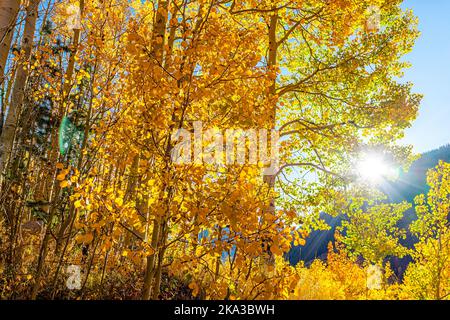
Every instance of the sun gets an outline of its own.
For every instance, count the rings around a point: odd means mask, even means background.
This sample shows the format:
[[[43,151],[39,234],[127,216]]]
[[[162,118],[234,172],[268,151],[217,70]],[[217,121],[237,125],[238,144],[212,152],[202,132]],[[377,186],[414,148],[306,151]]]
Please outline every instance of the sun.
[[[392,169],[382,156],[378,154],[364,154],[359,160],[356,167],[358,174],[362,179],[367,181],[371,183],[379,183],[383,181],[387,176],[391,174]]]

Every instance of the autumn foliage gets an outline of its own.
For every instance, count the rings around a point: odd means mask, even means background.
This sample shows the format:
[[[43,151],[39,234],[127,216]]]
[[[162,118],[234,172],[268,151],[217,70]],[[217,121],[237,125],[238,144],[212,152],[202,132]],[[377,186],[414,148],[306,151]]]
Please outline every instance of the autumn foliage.
[[[407,64],[401,57],[411,50],[418,33],[413,13],[401,9],[399,0],[356,1],[288,0],[215,1],[195,0],[122,1],[118,0],[30,0],[26,1],[1,1],[11,16],[0,16],[2,122],[0,144],[0,298],[55,299],[195,299],[448,299],[450,261],[448,219],[449,167],[444,163],[429,174],[430,193],[416,199],[417,218],[410,230],[420,238],[413,251],[400,245],[406,231],[396,225],[410,204],[385,204],[376,190],[356,181],[353,161],[363,149],[380,149],[405,168],[413,158],[410,148],[395,145],[416,115],[421,96],[411,92],[412,85],[397,81]],[[278,171],[264,175],[265,162],[224,165],[224,154],[210,152],[211,136],[199,144],[201,159],[218,159],[177,164],[171,155],[179,140],[172,132],[182,128],[192,133],[200,121],[203,127],[221,132],[230,129],[277,129],[281,138]],[[334,243],[329,246],[327,259],[291,266],[285,256],[293,245],[303,245],[311,230],[328,228],[319,215],[323,212],[347,217]],[[414,258],[401,282],[392,272],[386,258],[410,254]],[[382,273],[380,289],[368,289],[368,269],[377,265]],[[372,8],[379,8],[379,26],[373,26]]]

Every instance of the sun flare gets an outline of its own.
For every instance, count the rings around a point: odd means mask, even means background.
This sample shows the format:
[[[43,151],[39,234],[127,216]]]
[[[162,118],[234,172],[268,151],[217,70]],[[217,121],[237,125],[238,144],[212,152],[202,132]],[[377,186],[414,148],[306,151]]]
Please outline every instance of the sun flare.
[[[362,156],[357,165],[357,170],[358,174],[362,179],[372,183],[380,183],[386,176],[391,175],[392,169],[384,159],[381,155],[373,154],[366,154]]]

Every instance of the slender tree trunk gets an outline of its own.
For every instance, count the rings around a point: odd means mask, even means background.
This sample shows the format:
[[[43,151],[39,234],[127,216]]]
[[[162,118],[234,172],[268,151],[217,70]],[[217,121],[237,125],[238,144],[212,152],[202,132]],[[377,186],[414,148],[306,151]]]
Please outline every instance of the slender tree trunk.
[[[63,94],[68,96],[70,92],[71,85],[74,72],[75,60],[76,54],[78,50],[78,47],[80,39],[81,30],[79,29],[74,29],[74,33],[72,45],[71,52],[68,65],[66,72],[65,81],[63,89]],[[80,0],[79,5],[80,3],[80,11],[81,15],[82,15],[84,8],[84,0]]]
[[[272,82],[269,88],[269,99],[273,99],[276,94],[276,75],[277,53],[278,46],[276,34],[276,30],[278,21],[278,14],[276,10],[270,17],[268,37],[269,42],[268,47],[268,53],[267,62],[269,71],[274,73]],[[272,172],[266,173],[265,171],[263,179],[268,186],[269,191],[273,190],[275,187],[276,172]],[[276,123],[276,103],[271,101],[272,104],[272,108],[269,120],[270,124],[270,129],[275,129]],[[270,243],[267,243],[266,253],[264,263],[273,264],[274,260],[272,253],[270,250]],[[276,211],[275,204],[275,199],[271,194],[269,197],[269,205],[268,212],[274,215]],[[274,145],[270,145],[270,161],[271,171],[273,171],[274,167],[273,161],[277,161],[277,159],[272,159]],[[263,245],[265,240],[263,237]]]
[[[439,234],[438,239],[437,261],[437,272],[436,276],[437,276],[436,282],[435,295],[435,300],[441,300],[441,284],[442,272],[441,259],[442,245],[442,241],[441,234]]]
[[[163,233],[161,241],[161,247],[158,254],[158,263],[155,272],[155,278],[152,293],[152,299],[157,300],[160,292],[160,291],[162,272],[162,267],[166,248],[165,245],[167,238],[167,230],[165,230],[168,226],[166,221],[162,234]]]
[[[147,257],[147,262],[145,275],[144,282],[144,286],[142,296],[142,300],[149,300],[151,297],[151,291],[154,274],[155,268],[155,262],[157,254],[156,252],[156,248],[158,244],[159,237],[160,231],[160,225],[157,219],[155,219],[153,229],[151,243],[151,247],[155,249],[155,252],[151,255]]]
[[[0,175],[4,171],[8,160],[11,156],[15,133],[17,120],[21,110],[24,98],[26,85],[29,73],[28,68],[30,60],[36,23],[38,12],[39,0],[30,1],[30,2],[27,8],[27,13],[22,44],[22,51],[21,62],[18,67],[11,100],[6,120],[0,137]]]
[[[268,67],[270,71],[275,72],[274,68],[276,67],[277,61],[277,50],[278,48],[276,34],[276,29],[278,21],[278,16],[276,11],[270,18],[269,29],[269,39],[268,62]],[[270,189],[273,189],[275,185],[275,174],[269,174],[264,176],[264,181],[269,185]],[[270,117],[271,129],[274,129],[276,124],[276,106],[274,102]],[[269,89],[269,94],[270,98],[274,97],[276,93],[276,77],[274,74],[274,78]],[[271,213],[275,213],[275,199],[272,197],[270,200],[270,207],[269,209]],[[269,147],[274,148],[274,145]]]
[[[53,220],[55,208],[51,208],[49,216],[49,222],[47,225],[45,234],[41,246],[38,258],[37,266],[33,285],[31,295],[31,299],[34,300],[36,299],[40,286],[40,283],[45,260],[47,254],[49,241],[50,241],[51,231],[50,222]],[[55,182],[56,185],[56,179]]]
[[[59,125],[65,114],[64,106],[70,94],[71,89],[72,85],[72,80],[74,72],[77,52],[78,52],[81,30],[79,29],[73,29],[74,32],[68,64],[66,71],[65,78],[63,86],[63,98],[58,107],[52,112],[53,116],[56,120],[56,124],[53,129],[51,135],[51,148],[49,154],[49,159],[50,163],[57,163],[59,155],[58,140]],[[81,17],[83,16],[84,6],[84,0],[80,0],[80,13]],[[51,186],[52,185],[51,181],[48,181],[47,186]],[[53,177],[49,174],[50,179]],[[51,192],[47,192],[48,194]]]
[[[53,299],[55,293],[58,277],[60,272],[64,257],[70,241],[73,228],[77,215],[77,213],[73,203],[70,203],[68,216],[66,222],[60,226],[60,230],[59,230],[55,248],[55,255],[58,256],[61,245],[65,237],[67,226],[68,228],[67,234],[64,246],[60,256],[59,262],[54,275],[52,297]],[[82,143],[81,148],[82,152],[80,152],[77,162],[77,168],[81,168],[83,164],[84,160],[84,155],[83,150],[87,147],[88,137],[91,125],[90,120],[92,112],[93,104],[93,97],[91,94],[84,130],[84,134]],[[91,82],[90,91],[92,92],[96,80],[95,76],[97,69],[97,61],[94,68]]]
[[[72,44],[72,48],[69,59],[68,66],[66,70],[65,82],[63,88],[63,100],[64,102],[69,95],[73,77],[75,64],[75,59],[78,49],[81,31],[80,29],[74,29],[74,35]],[[42,245],[38,263],[36,275],[31,298],[35,300],[39,287],[39,283],[42,272],[43,266],[47,252],[48,241],[49,239],[50,226],[48,224],[47,229]],[[51,142],[51,149],[49,158],[52,163],[56,162],[59,154],[58,149],[58,127],[53,129]],[[55,207],[59,193],[56,183],[46,184],[52,186],[49,194],[55,194],[51,206],[49,215],[52,219],[56,208]],[[63,102],[61,102],[58,108],[56,116],[57,122],[59,124],[65,112]],[[84,0],[80,0],[80,14],[82,17],[84,9]],[[56,172],[52,177],[55,181]],[[58,273],[55,276],[56,282]]]
[[[155,22],[152,39],[152,48],[151,53],[156,60],[162,64],[164,55],[164,43],[168,13],[169,1],[165,0],[160,0],[158,3],[158,11]],[[151,290],[155,274],[155,264],[156,252],[155,253],[147,257],[147,262],[142,295],[142,300],[148,300],[153,296]],[[159,242],[161,225],[156,216],[154,224],[151,243],[152,247],[156,250]]]
[[[19,8],[20,0],[2,0],[0,3],[0,86],[3,84],[5,71],[13,34]]]

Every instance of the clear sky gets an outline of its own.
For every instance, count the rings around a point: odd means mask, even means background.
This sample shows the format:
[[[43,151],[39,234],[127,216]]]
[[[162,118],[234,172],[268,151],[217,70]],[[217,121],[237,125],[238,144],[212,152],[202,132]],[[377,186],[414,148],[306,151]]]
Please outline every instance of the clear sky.
[[[414,91],[424,95],[417,119],[407,131],[403,142],[414,145],[415,152],[422,152],[430,150],[450,142],[450,0],[404,0],[403,7],[412,9],[419,20],[419,29],[421,33],[412,52],[405,57],[413,65],[405,73],[405,80],[414,83]]]

